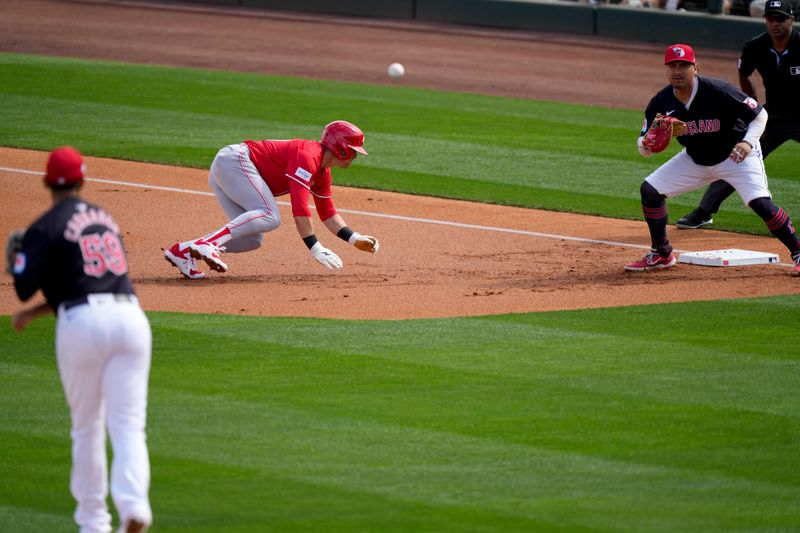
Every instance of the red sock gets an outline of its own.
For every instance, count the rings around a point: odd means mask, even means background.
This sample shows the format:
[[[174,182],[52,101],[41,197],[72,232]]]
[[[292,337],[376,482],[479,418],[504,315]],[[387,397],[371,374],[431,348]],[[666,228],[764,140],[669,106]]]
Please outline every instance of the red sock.
[[[230,240],[231,236],[231,232],[227,226],[226,226],[216,233],[207,236],[202,239],[203,241],[211,243],[215,245],[215,246],[219,246]]]

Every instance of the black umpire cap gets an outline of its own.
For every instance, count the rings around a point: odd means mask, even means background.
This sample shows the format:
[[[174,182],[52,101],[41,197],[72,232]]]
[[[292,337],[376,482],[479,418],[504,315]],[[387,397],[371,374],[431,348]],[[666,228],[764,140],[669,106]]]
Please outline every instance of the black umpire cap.
[[[789,17],[793,17],[794,14],[791,6],[789,0],[767,0],[764,7],[764,16],[767,16],[777,14]]]

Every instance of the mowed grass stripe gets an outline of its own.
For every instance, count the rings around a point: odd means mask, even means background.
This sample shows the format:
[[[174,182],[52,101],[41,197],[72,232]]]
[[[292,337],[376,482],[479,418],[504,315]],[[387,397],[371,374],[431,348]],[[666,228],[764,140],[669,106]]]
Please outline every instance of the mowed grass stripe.
[[[800,306],[797,296],[526,315],[405,322],[361,322],[151,314],[156,341],[150,399],[150,444],[154,474],[152,494],[159,531],[725,531],[738,528],[788,530],[798,525],[798,356],[792,332]],[[253,136],[316,137],[322,122],[345,116],[367,129],[371,156],[336,177],[338,183],[519,205],[639,218],[638,183],[660,160],[640,160],[632,144],[641,114],[520,100],[273,77],[0,54],[0,130],[0,144],[46,149],[69,141],[91,154],[205,167],[219,146]],[[0,442],[2,477],[13,481],[0,488],[0,522],[13,531],[71,531],[71,500],[65,487],[69,469],[68,417],[53,360],[52,320],[44,320],[24,335],[3,335]],[[796,147],[782,147],[767,163],[776,197],[796,198]],[[761,222],[731,200],[729,221],[743,220],[761,233]]]
[[[370,155],[334,177],[337,184],[634,219],[642,218],[638,190],[641,180],[678,148],[650,159],[640,158],[634,144],[643,117],[639,112],[469,94],[191,69],[183,69],[0,53],[0,145],[44,149],[71,142],[88,154],[206,168],[219,147],[248,138],[316,138],[325,122],[345,117],[365,129]],[[800,160],[800,146],[791,142],[772,154],[766,163],[775,199],[791,214],[800,213],[800,178],[794,170]],[[726,203],[714,227],[767,234],[762,222],[735,198]],[[697,202],[700,192],[669,201],[674,216],[678,216]]]
[[[788,530],[800,522],[800,443],[799,358],[791,332],[800,304],[800,297],[783,297],[504,316],[408,321],[349,321],[149,313],[155,337],[148,426],[154,478],[152,495],[160,531],[581,531],[726,531],[738,528]],[[68,511],[68,418],[52,356],[52,319],[45,319],[23,335],[4,335],[0,426],[7,459],[0,468],[3,478],[16,480],[0,489],[0,499],[21,513],[44,521],[53,507]],[[686,315],[706,317],[702,328],[686,323]]]

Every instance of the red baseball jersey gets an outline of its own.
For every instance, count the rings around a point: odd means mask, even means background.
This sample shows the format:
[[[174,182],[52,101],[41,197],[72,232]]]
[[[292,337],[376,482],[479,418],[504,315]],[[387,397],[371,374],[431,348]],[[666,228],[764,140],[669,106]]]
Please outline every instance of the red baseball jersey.
[[[270,189],[274,196],[290,195],[293,216],[310,216],[309,201],[309,194],[313,195],[317,213],[323,222],[337,213],[332,200],[331,185],[332,180],[330,168],[321,167],[324,148],[320,143],[315,141],[295,139],[296,140],[280,140],[244,141],[249,148],[251,160]]]

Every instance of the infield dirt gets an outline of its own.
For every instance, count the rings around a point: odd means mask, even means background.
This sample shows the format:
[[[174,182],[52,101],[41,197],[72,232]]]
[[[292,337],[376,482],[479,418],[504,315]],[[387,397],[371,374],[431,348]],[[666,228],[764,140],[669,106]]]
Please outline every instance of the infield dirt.
[[[226,222],[213,196],[157,189],[167,187],[207,193],[206,171],[87,157],[90,177],[146,185],[142,187],[88,181],[84,195],[111,210],[123,230],[133,278],[144,309],[277,316],[307,316],[362,319],[397,319],[554,310],[800,293],[800,281],[783,265],[714,268],[683,265],[664,271],[640,274],[623,272],[622,265],[644,253],[648,242],[645,223],[488,205],[338,187],[334,191],[337,206],[353,228],[381,238],[379,255],[367,255],[329,236],[320,235],[324,243],[341,255],[346,267],[331,273],[312,260],[290,222],[267,235],[260,251],[224,256],[232,271],[197,281],[182,280],[164,259],[162,249],[179,239],[193,238]],[[5,51],[220,69],[390,84],[639,109],[661,85],[660,46],[546,34],[501,31],[228,9],[151,6],[134,2],[5,0],[0,5],[0,50]],[[48,205],[49,198],[36,175],[0,169],[0,183],[8,192],[1,201],[6,215],[0,222],[0,235],[27,224]],[[711,231],[670,231],[674,246],[681,250],[737,248],[774,252],[787,262],[788,253],[776,239]],[[697,49],[703,73],[732,80],[736,53]],[[0,167],[41,172],[47,153],[1,148]],[[9,277],[3,278],[0,313],[8,314],[18,306]],[[401,58],[407,73],[398,83],[386,77],[386,65]],[[336,49],[338,60],[332,63],[325,49]],[[283,219],[291,221],[287,207],[281,206]]]

